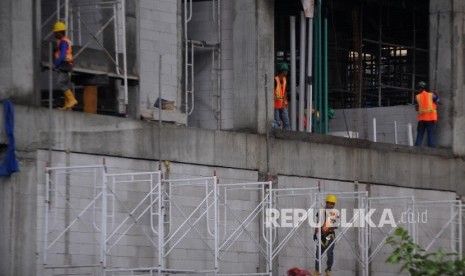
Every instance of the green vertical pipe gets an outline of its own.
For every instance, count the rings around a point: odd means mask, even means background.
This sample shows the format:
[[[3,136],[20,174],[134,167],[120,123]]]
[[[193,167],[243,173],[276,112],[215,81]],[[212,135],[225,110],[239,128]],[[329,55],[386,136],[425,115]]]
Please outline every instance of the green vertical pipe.
[[[324,134],[328,134],[328,123],[329,119],[328,114],[328,21],[326,17],[324,20],[324,62],[323,60],[324,66],[324,84],[323,82],[324,90],[324,106],[323,110],[324,122]]]
[[[318,11],[315,16],[314,33],[314,62],[313,67],[314,65],[313,74],[314,87],[313,96],[313,105],[311,108],[315,110],[315,114],[312,114],[315,116],[312,116],[314,132],[318,133],[318,123],[317,115],[316,111],[318,110],[318,92],[319,88],[318,83],[318,74],[319,76],[318,65],[319,62],[318,57],[318,50],[319,46],[318,35],[318,25],[319,27],[318,21],[319,13],[318,15]]]
[[[322,24],[321,3],[318,7],[318,46],[319,44],[318,51],[318,55],[317,59],[319,60],[318,65],[318,110],[320,114],[320,118],[319,123],[318,125],[319,129],[318,133],[323,133],[323,127],[322,129],[323,124],[322,101],[323,92],[322,73]]]

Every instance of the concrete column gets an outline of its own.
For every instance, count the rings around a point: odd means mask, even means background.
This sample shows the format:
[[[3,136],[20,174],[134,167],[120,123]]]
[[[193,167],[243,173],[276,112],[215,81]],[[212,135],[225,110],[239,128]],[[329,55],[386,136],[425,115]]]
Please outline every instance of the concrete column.
[[[264,133],[267,125],[271,125],[273,110],[272,102],[274,51],[274,1],[264,0],[258,0],[254,1],[246,0],[235,0],[234,5],[233,40],[234,76],[234,129],[256,131],[260,133]],[[264,75],[268,74],[267,91],[265,91],[265,86]],[[269,124],[266,123],[266,111],[268,108],[268,118]],[[266,101],[265,93],[269,93],[268,101]]]
[[[464,96],[465,90],[465,54],[464,50],[465,46],[465,2],[461,0],[453,0],[452,21],[452,51],[453,55],[452,62],[453,60],[452,69],[452,99],[453,105],[452,112],[453,116],[452,123],[453,130],[452,131],[452,146],[454,153],[461,155],[465,155],[465,145],[463,141],[465,140],[465,100]]]
[[[38,61],[34,57],[34,40],[35,36],[33,35],[35,14],[34,4],[33,0],[6,0],[0,1],[0,21],[2,28],[0,28],[0,98],[14,98],[16,103],[20,101],[23,103],[29,103],[33,102],[34,67],[38,67],[34,62]]]
[[[431,0],[430,7],[430,88],[439,92],[442,103],[438,108],[438,126],[436,134],[438,146],[445,147],[451,147],[455,154],[465,155],[465,145],[463,141],[465,137],[465,116],[464,114],[465,106],[463,94],[465,90],[464,77],[464,68],[465,64],[464,55],[464,41],[465,29],[464,25],[465,15],[465,3],[460,0],[451,0],[447,1],[435,0]]]

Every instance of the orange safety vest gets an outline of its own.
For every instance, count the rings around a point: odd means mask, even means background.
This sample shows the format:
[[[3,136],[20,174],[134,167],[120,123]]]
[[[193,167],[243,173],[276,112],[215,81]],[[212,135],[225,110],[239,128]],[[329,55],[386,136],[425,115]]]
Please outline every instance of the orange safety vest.
[[[66,52],[66,56],[64,60],[65,61],[69,63],[71,65],[73,65],[72,47],[72,43],[70,39],[65,36],[64,36],[58,41],[57,42],[57,49],[54,54],[56,60],[57,59],[60,57],[60,46],[62,42],[62,41],[66,41],[68,45]]]
[[[418,104],[418,121],[432,121],[436,122],[437,120],[437,105],[434,103],[433,98],[433,93],[428,92],[424,89],[422,92],[417,95],[416,96],[416,100]]]
[[[331,223],[330,218],[326,218],[324,223],[322,227],[321,228],[322,234],[326,236],[326,235],[335,233],[334,232],[334,226],[330,226],[332,225],[332,221]],[[336,215],[335,213],[331,212],[330,215],[330,217],[332,217]]]
[[[278,75],[275,78],[276,83],[276,87],[274,91],[274,108],[277,109],[281,109],[287,106],[288,102],[286,98],[286,96],[287,78],[283,76],[283,81],[282,85]]]

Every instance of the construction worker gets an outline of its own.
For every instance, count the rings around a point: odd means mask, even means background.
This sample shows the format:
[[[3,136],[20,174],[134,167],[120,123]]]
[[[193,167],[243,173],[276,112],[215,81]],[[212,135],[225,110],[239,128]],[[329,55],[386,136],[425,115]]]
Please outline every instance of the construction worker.
[[[287,98],[287,91],[286,93],[287,85],[287,81],[288,67],[287,63],[280,63],[277,67],[277,75],[275,76],[274,95],[274,128],[280,128],[280,121],[282,121],[284,130],[291,130],[287,108],[288,103]]]
[[[334,250],[335,231],[336,227],[332,226],[335,222],[336,214],[331,211],[335,206],[337,199],[335,195],[330,194],[326,196],[325,215],[324,222],[321,228],[321,255],[327,250],[327,258],[325,274],[326,276],[330,276],[334,258],[333,250]],[[321,275],[319,272],[319,246],[317,243],[316,249],[316,253],[315,270],[314,275],[317,276]],[[313,237],[314,242],[318,242],[318,234],[320,233],[320,229],[316,228]]]
[[[54,35],[57,40],[56,48],[54,52],[54,69],[57,73],[58,88],[63,91],[64,95],[64,106],[59,109],[66,110],[70,110],[78,103],[73,94],[71,87],[71,75],[73,68],[72,44],[70,40],[66,35],[66,24],[58,20],[53,27],[53,31]]]
[[[434,136],[434,132],[437,121],[437,106],[440,102],[438,95],[434,93],[427,91],[427,82],[421,81],[416,85],[419,91],[415,98],[416,102],[415,107],[418,112],[418,116],[417,135],[416,139],[415,146],[421,146],[422,144],[425,131],[427,132],[428,147],[436,147]]]
[[[287,272],[287,276],[312,276],[310,272],[304,269],[299,268],[295,267],[290,269]]]

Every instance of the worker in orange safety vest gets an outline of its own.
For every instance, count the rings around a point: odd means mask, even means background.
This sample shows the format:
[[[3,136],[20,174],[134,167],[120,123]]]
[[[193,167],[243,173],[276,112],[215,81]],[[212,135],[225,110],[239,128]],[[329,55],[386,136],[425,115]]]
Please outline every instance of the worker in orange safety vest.
[[[54,35],[57,40],[56,48],[54,52],[54,70],[57,71],[57,76],[58,88],[63,91],[64,95],[64,106],[59,109],[66,110],[70,110],[78,103],[73,94],[71,87],[71,74],[73,70],[74,62],[73,64],[72,47],[71,49],[72,44],[69,38],[65,35],[66,31],[66,24],[58,20],[53,27],[53,31]]]
[[[436,147],[434,136],[435,127],[437,122],[437,106],[440,102],[438,95],[434,93],[427,91],[427,82],[421,81],[417,84],[417,88],[419,88],[419,92],[415,98],[416,102],[415,107],[418,112],[418,116],[417,135],[416,139],[415,146],[421,146],[422,144],[425,131],[427,132],[428,147]]]
[[[274,95],[274,121],[273,128],[280,128],[280,122],[282,121],[284,130],[291,130],[287,108],[288,103],[286,90],[287,88],[287,81],[288,67],[287,63],[279,63],[277,69],[277,75],[275,76]]]

